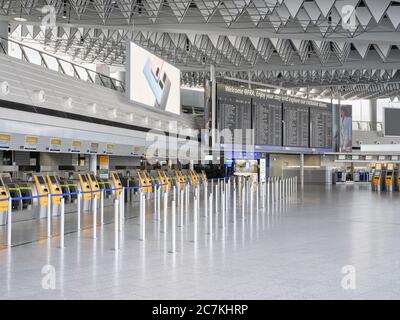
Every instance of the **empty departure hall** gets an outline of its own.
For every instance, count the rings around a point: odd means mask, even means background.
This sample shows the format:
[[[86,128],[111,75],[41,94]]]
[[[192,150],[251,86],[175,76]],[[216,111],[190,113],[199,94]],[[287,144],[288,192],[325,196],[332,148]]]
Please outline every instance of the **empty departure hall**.
[[[148,317],[173,316],[177,318],[216,316],[251,317],[261,305],[251,304],[257,300],[400,300],[400,30],[400,1],[383,0],[114,0],[0,1],[0,300],[124,300],[149,302],[136,307]]]

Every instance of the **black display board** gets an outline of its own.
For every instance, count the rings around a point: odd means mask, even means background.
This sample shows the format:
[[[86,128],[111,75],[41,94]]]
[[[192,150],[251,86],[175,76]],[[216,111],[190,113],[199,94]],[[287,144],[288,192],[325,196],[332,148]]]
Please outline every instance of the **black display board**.
[[[253,99],[252,103],[253,113],[254,144],[261,145],[282,146],[282,104],[280,101],[269,99]]]
[[[400,109],[392,108],[384,108],[384,134],[387,136],[400,136],[400,128],[399,124],[400,118]]]
[[[332,108],[330,107],[324,108],[310,107],[310,147],[315,148],[332,148],[333,144],[333,123]]]
[[[218,130],[230,129],[234,136],[234,129],[242,129],[242,139],[241,143],[246,143],[246,129],[251,129],[251,100],[250,98],[237,95],[221,94],[218,96],[217,113],[217,122]],[[247,141],[248,144],[253,142],[251,141]]]
[[[283,102],[283,119],[284,123],[283,138],[283,145],[290,147],[309,147],[309,107],[297,104],[287,102]]]

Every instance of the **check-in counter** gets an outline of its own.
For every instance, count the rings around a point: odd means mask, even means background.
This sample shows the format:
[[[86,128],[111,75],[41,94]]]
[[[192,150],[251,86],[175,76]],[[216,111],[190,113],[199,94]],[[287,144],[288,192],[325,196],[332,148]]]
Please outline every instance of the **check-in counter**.
[[[80,190],[83,193],[81,198],[82,202],[82,207],[83,211],[89,211],[91,208],[92,195],[91,192],[90,184],[86,175],[87,174],[78,174]]]
[[[38,174],[36,174],[33,176],[36,188],[37,194],[38,196],[42,196],[38,199],[38,218],[45,218],[47,215],[48,199],[47,195],[49,194],[49,190],[48,186],[46,182],[45,176]]]
[[[381,164],[376,164],[373,172],[372,183],[371,181],[372,190],[375,191],[381,191],[384,184],[383,177],[384,176],[383,169]]]
[[[5,200],[9,197],[6,186],[5,185],[2,178],[0,176],[0,200],[3,200],[1,201],[0,202],[0,225],[2,225],[6,224],[7,218],[8,206],[9,202]]]
[[[394,172],[394,165],[392,164],[387,164],[386,170],[385,173],[385,180],[384,182],[385,186],[384,186],[386,191],[388,192],[392,192],[393,190],[394,185],[395,181]]]

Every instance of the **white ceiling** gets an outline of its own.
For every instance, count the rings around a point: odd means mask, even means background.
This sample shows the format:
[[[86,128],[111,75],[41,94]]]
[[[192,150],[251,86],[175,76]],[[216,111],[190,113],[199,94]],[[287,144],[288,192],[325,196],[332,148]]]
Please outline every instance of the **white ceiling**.
[[[120,65],[125,63],[125,40],[131,39],[173,63],[183,70],[182,81],[190,85],[201,85],[208,74],[210,64],[215,64],[219,76],[234,78],[297,90],[308,88],[311,96],[327,97],[338,94],[347,99],[384,97],[398,95],[400,88],[400,34],[398,30],[400,22],[400,1],[380,0],[317,0],[313,1],[295,0],[163,0],[26,0],[16,1],[0,0],[0,19],[12,21],[11,37],[19,37],[21,33],[24,41],[39,41],[56,53],[67,53],[80,61],[97,62]],[[57,15],[57,27],[44,29],[41,23],[44,15],[39,9],[46,5],[54,5]],[[352,17],[349,21],[342,12],[345,8]],[[14,21],[19,17],[26,18],[26,22]]]

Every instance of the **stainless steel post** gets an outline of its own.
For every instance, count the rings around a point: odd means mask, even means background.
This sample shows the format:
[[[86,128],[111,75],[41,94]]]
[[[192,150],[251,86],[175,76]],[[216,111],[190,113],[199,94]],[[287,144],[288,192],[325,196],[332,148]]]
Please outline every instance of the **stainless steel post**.
[[[50,240],[51,236],[51,222],[52,218],[51,207],[52,198],[50,192],[47,197],[48,201],[47,208],[47,236]],[[39,201],[41,200],[39,199],[38,199]]]
[[[102,190],[101,189],[100,198],[101,196],[100,201],[100,224],[103,225],[104,225],[104,192],[106,191]]]
[[[96,239],[97,237],[97,195],[94,195],[92,206],[92,211],[93,217],[92,224],[93,222],[92,228],[93,226],[93,239]]]
[[[116,198],[114,201],[114,248],[116,251],[119,250],[119,210],[119,202]],[[141,199],[140,202],[141,203]],[[141,204],[139,205],[141,206]]]
[[[213,193],[211,192],[209,196],[209,234],[212,235],[213,231]]]
[[[168,198],[168,191],[165,191],[164,194],[164,200],[163,217],[163,233],[166,233],[167,231],[167,216]]]
[[[64,238],[65,230],[64,232],[65,222],[65,201],[64,197],[61,198],[61,202],[60,206],[61,208],[60,217],[61,215],[60,224],[60,248],[64,248]]]
[[[12,245],[12,199],[10,196],[8,202],[7,221],[7,244],[10,249]]]
[[[81,195],[80,191],[77,195],[77,214],[78,224],[77,222],[78,227],[78,231],[82,230],[81,229]]]
[[[176,250],[176,203],[174,199],[172,202],[172,209],[171,234],[170,253],[174,253]]]

